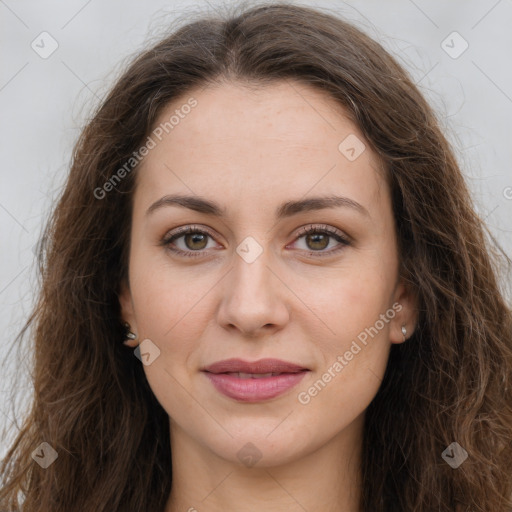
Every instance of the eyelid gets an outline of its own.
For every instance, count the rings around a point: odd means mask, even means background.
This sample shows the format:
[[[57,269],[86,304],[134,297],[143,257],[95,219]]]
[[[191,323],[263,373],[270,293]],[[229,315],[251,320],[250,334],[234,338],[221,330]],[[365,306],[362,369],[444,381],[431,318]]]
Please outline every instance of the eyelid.
[[[206,234],[215,241],[216,237],[210,229],[203,226],[197,225],[185,225],[171,230],[164,235],[159,244],[159,245],[166,246],[170,250],[178,254],[185,251],[178,249],[170,249],[170,245],[174,240],[178,239],[187,234],[192,233]],[[204,253],[206,251],[202,250],[203,251],[188,251],[198,254]]]
[[[352,243],[352,238],[344,232],[332,226],[323,224],[309,224],[305,226],[302,226],[299,230],[295,235],[296,238],[299,238],[303,236],[312,232],[325,232],[334,237],[338,237],[342,239],[348,243]]]
[[[162,240],[165,241],[176,238],[180,235],[186,234],[190,232],[203,232],[209,235],[210,237],[215,238],[215,236],[211,230],[201,225],[191,224],[193,225],[189,225],[181,226],[170,231],[165,234]]]

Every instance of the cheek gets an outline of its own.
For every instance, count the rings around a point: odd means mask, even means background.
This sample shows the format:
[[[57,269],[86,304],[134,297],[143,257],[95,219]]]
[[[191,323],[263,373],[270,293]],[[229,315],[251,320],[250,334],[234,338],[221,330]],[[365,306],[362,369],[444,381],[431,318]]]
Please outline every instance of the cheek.
[[[395,312],[388,306],[387,288],[378,285],[374,278],[367,281],[355,278],[347,278],[332,288],[331,300],[326,302],[323,311],[325,321],[331,331],[318,345],[322,354],[322,360],[313,377],[299,390],[305,393],[302,397],[301,404],[309,400],[309,404],[304,406],[309,409],[308,417],[322,416],[324,422],[330,423],[336,428],[340,428],[347,422],[363,413],[373,399],[379,388],[386,368],[390,349],[389,326]]]
[[[356,337],[361,332],[373,325],[389,307],[389,301],[392,291],[392,282],[380,273],[378,267],[371,270],[367,268],[362,271],[353,269],[332,283],[327,294],[319,300],[325,321],[335,333],[335,338],[347,341]]]
[[[362,412],[361,405],[367,406],[377,391],[386,367],[390,348],[389,325],[396,312],[390,307],[389,300],[392,289],[391,277],[380,271],[381,266],[368,266],[359,271],[355,269],[338,280],[329,288],[328,296],[322,300],[321,316],[329,327],[329,335],[323,338],[321,349],[323,356],[322,366],[316,377],[320,379],[316,386],[321,392],[322,397],[316,402],[326,405],[330,403],[342,407],[354,414]]]
[[[134,251],[131,261],[130,272],[130,278],[131,288],[138,328],[145,337],[166,343],[176,337],[177,331],[183,339],[189,338],[197,324],[194,320],[204,309],[206,293],[214,284],[214,280],[203,276],[199,277],[193,267],[178,269],[170,264],[169,259],[163,251],[153,249]],[[186,330],[191,330],[188,336]]]
[[[152,363],[143,367],[149,385],[159,402],[170,416],[178,411],[188,411],[187,415],[192,414],[190,410],[191,405],[190,392],[186,390],[190,369],[193,365],[190,360],[198,349],[204,325],[199,319],[205,317],[205,304],[203,288],[194,286],[199,280],[182,272],[172,271],[164,265],[139,265],[144,261],[134,258],[131,287],[135,313],[140,339],[148,339],[158,347],[159,355]],[[201,410],[193,412],[198,416],[197,421],[201,419]]]

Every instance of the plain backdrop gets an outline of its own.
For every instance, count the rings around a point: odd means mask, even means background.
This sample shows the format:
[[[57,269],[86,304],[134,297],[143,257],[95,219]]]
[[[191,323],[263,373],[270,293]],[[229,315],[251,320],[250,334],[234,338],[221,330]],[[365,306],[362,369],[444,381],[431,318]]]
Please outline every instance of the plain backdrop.
[[[0,458],[22,419],[21,413],[10,404],[14,392],[22,405],[31,399],[31,389],[28,374],[31,358],[29,353],[19,363],[14,357],[14,340],[30,310],[37,286],[34,249],[49,211],[65,179],[73,145],[87,117],[119,75],[128,59],[168,30],[174,19],[199,11],[212,13],[231,2],[205,1],[172,2],[160,0],[70,0],[61,2],[48,0],[0,0],[0,108],[1,115],[0,138],[2,161],[0,167],[0,330],[0,426],[5,437],[0,443]],[[298,1],[294,3],[326,8],[354,23],[386,47],[408,70],[442,120],[444,130],[453,146],[473,194],[477,210],[507,253],[512,255],[512,142],[511,138],[512,104],[512,0],[449,1],[437,0],[363,0],[346,2],[326,1]]]

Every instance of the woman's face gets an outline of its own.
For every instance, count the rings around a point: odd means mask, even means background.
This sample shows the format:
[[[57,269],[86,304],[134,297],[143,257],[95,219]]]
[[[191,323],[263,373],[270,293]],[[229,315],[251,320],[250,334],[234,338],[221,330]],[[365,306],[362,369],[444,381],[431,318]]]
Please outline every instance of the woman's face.
[[[139,169],[133,209],[128,287],[121,293],[122,314],[138,337],[145,373],[156,398],[170,416],[172,432],[185,432],[193,442],[228,461],[244,463],[252,457],[268,467],[312,453],[333,439],[352,438],[361,431],[365,411],[381,384],[391,344],[403,342],[402,324],[410,334],[413,328],[411,299],[399,281],[397,245],[389,189],[362,134],[330,97],[298,82],[282,83],[251,90],[234,83],[195,91],[168,106],[155,125],[150,150]],[[205,367],[234,357],[249,363],[270,358],[294,364],[296,368],[274,365],[248,368],[225,365],[206,373]],[[183,228],[193,228],[193,234],[178,233]],[[281,374],[258,378],[263,373]]]

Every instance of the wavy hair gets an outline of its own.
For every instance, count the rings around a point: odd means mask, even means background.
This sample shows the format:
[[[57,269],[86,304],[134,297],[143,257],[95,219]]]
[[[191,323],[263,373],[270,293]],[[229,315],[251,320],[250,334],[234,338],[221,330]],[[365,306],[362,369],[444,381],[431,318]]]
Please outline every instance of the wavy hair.
[[[17,340],[29,333],[33,344],[33,397],[29,412],[0,466],[0,511],[48,512],[163,511],[172,483],[168,417],[150,389],[139,360],[121,343],[124,338],[118,295],[121,280],[127,275],[129,233],[136,167],[100,199],[97,192],[128,161],[150,133],[158,115],[169,102],[197,87],[234,80],[255,87],[290,79],[318,88],[339,103],[359,128],[383,165],[391,190],[400,259],[400,273],[418,297],[418,325],[408,343],[393,345],[382,385],[366,412],[361,472],[364,484],[360,505],[365,512],[509,512],[512,508],[512,311],[498,282],[503,253],[476,212],[459,165],[434,113],[404,69],[381,45],[351,24],[324,10],[281,2],[234,8],[230,12],[191,19],[133,60],[88,121],[74,149],[69,176],[45,228],[39,255],[40,288],[37,303]],[[44,440],[58,452],[58,460],[44,470],[32,460],[31,453]],[[466,450],[469,458],[457,469],[452,469],[440,455],[454,441]]]

